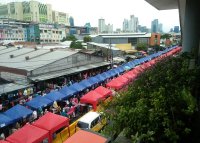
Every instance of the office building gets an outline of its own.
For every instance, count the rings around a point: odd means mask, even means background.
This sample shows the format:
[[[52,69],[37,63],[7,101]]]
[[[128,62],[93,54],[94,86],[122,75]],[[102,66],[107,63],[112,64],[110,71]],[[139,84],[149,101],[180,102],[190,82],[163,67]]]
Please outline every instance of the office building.
[[[53,11],[52,14],[52,16],[54,23],[61,24],[69,26],[70,25],[69,20],[69,15],[65,13],[56,11]]]
[[[124,32],[129,32],[129,23],[128,19],[124,19],[123,24],[123,29],[122,27],[123,31]]]
[[[174,26],[174,28],[173,32],[175,33],[179,33],[179,26]]]
[[[105,31],[105,19],[102,18],[98,20],[98,27],[99,33],[104,33]]]
[[[158,19],[154,19],[151,23],[151,32],[154,33],[158,33],[158,28],[159,22],[158,24]]]
[[[163,27],[162,23],[159,23],[158,27],[158,31],[159,33],[163,33]]]
[[[0,5],[0,18],[10,18],[18,20],[30,21],[42,23],[53,23],[69,25],[69,18],[68,14],[61,12],[52,11],[52,6],[49,4],[44,4],[37,1],[31,0],[32,1],[14,2],[9,3],[2,5]]]

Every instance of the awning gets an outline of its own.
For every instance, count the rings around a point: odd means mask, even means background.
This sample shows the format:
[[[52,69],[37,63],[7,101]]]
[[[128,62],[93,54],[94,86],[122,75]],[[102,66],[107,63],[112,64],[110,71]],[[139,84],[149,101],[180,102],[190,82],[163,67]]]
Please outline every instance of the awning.
[[[58,91],[60,92],[66,96],[66,98],[71,97],[71,96],[76,94],[78,92],[76,90],[68,87],[69,86],[64,86],[63,88]]]
[[[69,86],[69,88],[74,90],[78,92],[82,91],[86,89],[86,87],[85,87],[80,84],[76,82],[76,83],[73,84]]]
[[[49,112],[47,113],[34,122],[33,125],[42,129],[44,129],[48,131],[49,131],[50,137],[50,141],[48,142],[52,142],[52,138],[53,134],[54,133],[58,130],[64,127],[70,126],[69,125],[69,119],[65,117],[51,113],[52,112]]]
[[[53,91],[44,96],[44,98],[54,101],[59,101],[65,98],[66,98],[66,96],[60,92],[56,91]]]
[[[30,107],[31,109],[36,110],[40,108],[44,108],[45,107],[53,104],[53,101],[49,99],[45,98],[41,96],[38,96],[34,98],[30,101],[25,103],[27,104],[26,105]]]
[[[27,124],[20,129],[15,132],[5,139],[11,143],[38,143],[43,141],[44,139],[49,138],[49,133],[48,131],[34,126],[29,124]]]
[[[88,82],[90,81],[86,79],[79,82],[79,85],[80,83],[83,87],[88,88],[92,87],[94,85],[90,82]]]
[[[102,86],[98,86],[100,87],[97,87],[94,91],[100,94],[105,98],[112,95],[112,91]]]
[[[18,105],[15,106],[11,108],[4,112],[4,114],[13,120],[13,122],[16,122],[31,115],[32,115],[32,113],[33,111],[23,106],[18,104]]]
[[[2,128],[13,123],[13,120],[9,117],[5,115],[0,113],[0,128]]]
[[[47,74],[37,76],[33,77],[27,77],[33,81],[41,81],[54,78],[59,77],[64,75],[68,75],[74,73],[76,73],[90,69],[97,68],[103,66],[110,65],[110,63],[106,62],[99,62],[101,63],[96,63],[87,65],[79,66],[81,67],[76,67],[68,69],[65,69],[61,71],[52,72]]]
[[[86,104],[91,104],[92,105],[94,110],[96,110],[98,102],[102,100],[103,100],[104,97],[100,94],[92,90],[93,91],[91,91],[84,95],[80,98],[80,102]]]

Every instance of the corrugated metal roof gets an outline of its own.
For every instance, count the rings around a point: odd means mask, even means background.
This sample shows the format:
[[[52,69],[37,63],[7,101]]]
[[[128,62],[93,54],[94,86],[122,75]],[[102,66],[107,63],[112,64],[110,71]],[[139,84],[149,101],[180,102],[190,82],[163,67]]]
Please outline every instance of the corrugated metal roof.
[[[60,71],[52,72],[51,72],[47,74],[40,75],[35,77],[29,77],[31,80],[36,81],[40,81],[49,79],[54,78],[65,75],[69,75],[70,74],[75,73],[86,70],[96,68],[101,66],[110,65],[110,63],[106,62],[98,62],[100,63],[90,64],[74,68],[65,69]]]
[[[11,83],[7,84],[0,85],[0,94],[6,93],[14,91],[21,89],[28,88],[26,87],[30,87],[33,85],[26,85]]]
[[[63,50],[54,50],[51,52],[50,50],[40,49],[36,50],[31,48],[22,48],[18,50],[17,48],[11,48],[13,47],[6,49],[7,51],[7,53],[2,54],[0,57],[0,66],[15,68],[19,69],[23,69],[29,71],[38,68],[56,61],[67,57],[76,53],[77,53],[77,51]],[[13,55],[13,58],[10,58],[10,55]],[[29,57],[29,60],[26,60],[26,57]],[[0,52],[2,48],[3,47],[0,47]]]

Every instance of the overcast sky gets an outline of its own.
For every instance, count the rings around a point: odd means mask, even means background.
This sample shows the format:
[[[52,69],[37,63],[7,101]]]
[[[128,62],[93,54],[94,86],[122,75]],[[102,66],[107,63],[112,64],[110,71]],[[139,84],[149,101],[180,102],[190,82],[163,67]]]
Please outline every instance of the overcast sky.
[[[140,26],[141,25],[146,26],[149,28],[151,27],[151,21],[154,19],[159,19],[159,23],[163,23],[163,29],[166,33],[167,32],[172,28],[177,25],[179,26],[179,17],[178,10],[171,10],[159,11],[143,0],[36,0],[43,3],[47,3],[52,4],[52,9],[55,10],[68,13],[73,17],[74,17],[74,21],[76,26],[85,26],[83,25],[87,22],[91,22],[91,26],[97,27],[98,25],[98,19],[100,18],[104,18],[107,25],[108,23],[113,24],[115,30],[117,28],[122,28],[122,25],[124,18],[129,19],[132,14],[138,17]],[[15,1],[24,1],[22,0],[0,0],[0,3],[5,3]]]

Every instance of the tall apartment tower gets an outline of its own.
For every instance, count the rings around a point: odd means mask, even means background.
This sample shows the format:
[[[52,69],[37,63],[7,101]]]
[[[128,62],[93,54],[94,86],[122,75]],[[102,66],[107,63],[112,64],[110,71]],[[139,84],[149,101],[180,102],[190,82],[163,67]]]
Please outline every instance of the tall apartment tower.
[[[158,19],[154,19],[151,23],[151,32],[153,33],[157,33],[158,32],[158,28],[159,22],[158,24]]]
[[[123,24],[123,29],[122,27],[123,32],[128,32],[129,30],[129,23],[128,19],[124,19]]]
[[[138,25],[139,21],[138,23],[138,18],[133,15],[131,15],[130,18],[128,26],[129,28],[128,27],[129,30],[127,31],[132,32],[138,32]]]
[[[105,19],[102,18],[98,20],[98,27],[99,33],[103,33],[106,29],[105,28]]]

